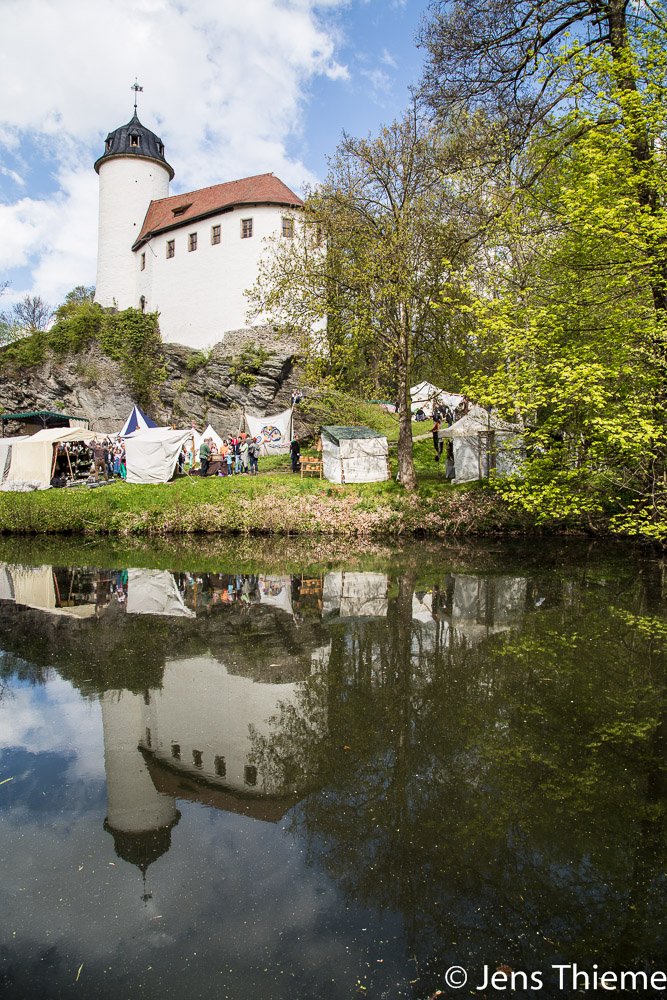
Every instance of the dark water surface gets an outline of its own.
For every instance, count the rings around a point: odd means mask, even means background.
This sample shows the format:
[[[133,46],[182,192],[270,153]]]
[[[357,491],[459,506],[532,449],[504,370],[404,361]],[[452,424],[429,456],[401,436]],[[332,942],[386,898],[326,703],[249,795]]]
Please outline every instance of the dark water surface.
[[[605,983],[641,997],[666,997],[666,960],[667,704],[666,697],[667,581],[660,557],[621,546],[537,542],[324,551],[315,544],[213,543],[126,549],[92,544],[0,542],[0,995],[4,998],[291,998],[427,998],[440,988],[445,996],[573,996],[607,971]]]

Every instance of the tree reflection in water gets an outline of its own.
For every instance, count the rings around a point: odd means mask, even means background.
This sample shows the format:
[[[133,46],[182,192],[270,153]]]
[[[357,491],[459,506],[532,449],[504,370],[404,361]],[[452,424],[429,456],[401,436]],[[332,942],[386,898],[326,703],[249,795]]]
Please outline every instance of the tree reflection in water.
[[[293,830],[305,837],[311,861],[325,867],[354,904],[403,915],[408,949],[418,963],[420,989],[442,986],[441,972],[451,964],[548,970],[553,962],[576,962],[583,967],[648,969],[665,951],[664,914],[667,714],[665,710],[664,599],[662,578],[648,566],[612,585],[585,566],[579,573],[541,585],[532,580],[485,582],[484,605],[473,630],[454,616],[458,580],[449,576],[432,592],[432,621],[413,617],[417,568],[405,570],[391,591],[387,618],[347,620],[332,624],[327,667],[305,681],[296,703],[283,706],[268,738],[255,734],[254,757],[261,770],[306,794],[292,818]]]

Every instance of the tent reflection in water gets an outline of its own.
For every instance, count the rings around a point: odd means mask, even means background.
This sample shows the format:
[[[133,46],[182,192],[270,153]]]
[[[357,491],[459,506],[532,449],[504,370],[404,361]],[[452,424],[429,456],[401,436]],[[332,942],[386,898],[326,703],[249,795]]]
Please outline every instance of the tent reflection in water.
[[[126,454],[127,482],[139,484],[165,483],[173,478],[183,444],[192,437],[192,430],[173,430],[169,428],[155,428],[149,430],[139,431],[125,440]]]
[[[78,618],[87,618],[95,615],[95,604],[90,602],[77,602],[59,591],[53,565],[34,566],[10,565],[0,565],[0,599],[10,600],[18,604],[54,615]]]
[[[357,618],[386,617],[388,609],[388,577],[385,573],[363,572],[338,572],[325,574],[323,588],[323,617],[337,613],[340,618]]]
[[[522,427],[502,420],[478,406],[472,406],[468,414],[448,427],[442,428],[438,433],[439,439],[452,440],[454,456],[454,484],[487,478],[492,471],[499,475],[510,475],[518,472],[525,457],[525,448]]]
[[[353,427],[333,425],[326,425],[321,428],[323,473],[327,480],[338,484],[374,482],[386,481],[389,477],[388,466],[388,444],[386,436],[367,427]]]
[[[196,613],[185,606],[183,599],[177,587],[173,574],[165,570],[130,568],[128,572],[128,587],[126,608],[127,614],[139,614],[194,618]]]

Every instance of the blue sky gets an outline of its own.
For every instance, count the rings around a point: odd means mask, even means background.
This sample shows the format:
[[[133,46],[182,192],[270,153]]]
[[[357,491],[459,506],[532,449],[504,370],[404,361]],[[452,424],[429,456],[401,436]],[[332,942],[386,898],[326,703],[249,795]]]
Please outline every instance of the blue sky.
[[[418,82],[423,56],[413,41],[427,0],[244,0],[95,0],[3,0],[3,28],[0,50],[0,280],[11,282],[1,307],[27,294],[39,294],[55,306],[75,284],[94,284],[97,248],[97,178],[92,165],[102,152],[105,135],[131,118],[135,76],[145,91],[139,95],[139,116],[145,125],[160,134],[175,172],[172,193],[271,170],[297,191],[325,177],[327,156],[333,152],[343,131],[363,136],[399,115],[408,102],[408,87]]]

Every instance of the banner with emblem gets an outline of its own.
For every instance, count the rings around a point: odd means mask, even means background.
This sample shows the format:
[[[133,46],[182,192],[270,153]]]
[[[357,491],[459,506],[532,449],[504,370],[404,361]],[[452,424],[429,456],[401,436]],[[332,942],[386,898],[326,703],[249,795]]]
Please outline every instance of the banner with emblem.
[[[292,409],[290,408],[277,414],[261,417],[250,416],[246,412],[245,417],[251,436],[259,438],[261,445],[261,455],[265,456],[281,454],[285,454],[289,452],[292,434]]]

